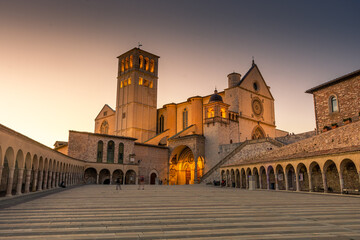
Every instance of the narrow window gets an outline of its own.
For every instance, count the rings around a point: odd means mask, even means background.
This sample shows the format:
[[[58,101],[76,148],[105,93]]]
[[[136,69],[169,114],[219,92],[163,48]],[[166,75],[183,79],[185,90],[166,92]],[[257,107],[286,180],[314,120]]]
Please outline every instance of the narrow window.
[[[129,66],[129,59],[130,58],[126,57],[125,64],[125,69],[128,70]]]
[[[155,63],[153,59],[151,59],[150,62],[150,72],[153,73],[154,71]]]
[[[159,119],[159,133],[165,132],[164,131],[164,117],[162,114]]]
[[[149,69],[149,59],[147,58],[145,58],[145,63],[144,61],[145,69],[147,72]]]
[[[110,163],[114,163],[114,143],[113,141],[109,141],[108,143],[107,150],[107,162]]]
[[[121,62],[121,71],[124,72],[124,59],[122,59]]]
[[[153,81],[150,81],[149,87],[152,88],[153,88]]]
[[[208,111],[208,118],[213,118],[215,114],[215,113],[213,108],[209,108]]]
[[[143,60],[144,60],[142,55],[140,55],[139,60],[139,66],[141,70],[143,67]]]
[[[131,54],[130,58],[129,67],[132,68],[133,66],[133,57]]]
[[[98,141],[97,157],[97,162],[102,162],[103,150],[103,143],[102,141]]]
[[[123,81],[121,81],[120,88],[124,87],[123,86]]]
[[[119,144],[119,149],[118,162],[119,164],[123,164],[124,156],[124,144],[122,143]]]
[[[222,118],[226,118],[226,112],[225,108],[221,108],[221,116]]]
[[[139,85],[143,85],[143,78],[139,77]]]
[[[338,102],[336,97],[335,96],[331,96],[330,99],[330,104],[331,112],[338,112]]]
[[[128,78],[128,85],[131,85],[131,78]]]
[[[183,112],[183,129],[184,129],[188,127],[188,112],[186,108],[185,108]]]

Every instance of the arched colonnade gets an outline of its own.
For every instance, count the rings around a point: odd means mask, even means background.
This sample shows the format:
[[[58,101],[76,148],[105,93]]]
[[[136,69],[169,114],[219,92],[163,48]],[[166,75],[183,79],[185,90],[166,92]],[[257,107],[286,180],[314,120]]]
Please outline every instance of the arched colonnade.
[[[254,181],[255,189],[281,190],[292,191],[328,192],[341,193],[353,190],[360,191],[360,154],[356,154],[350,154],[326,157],[324,156],[317,158],[278,162],[266,163],[262,164],[260,163],[254,164],[224,167],[220,169],[221,180],[224,180],[227,187],[249,189],[249,181]]]

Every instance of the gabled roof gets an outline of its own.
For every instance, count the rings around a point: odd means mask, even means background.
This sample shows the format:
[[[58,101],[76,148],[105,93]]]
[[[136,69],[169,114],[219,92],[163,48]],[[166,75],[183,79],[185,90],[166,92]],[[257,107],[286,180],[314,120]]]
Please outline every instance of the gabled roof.
[[[348,79],[352,77],[360,75],[360,69],[342,76],[332,80],[319,85],[308,90],[304,93],[312,93],[326,87],[339,83]]]
[[[98,114],[96,118],[94,119],[98,119],[100,117],[100,113],[106,108],[110,108],[108,109],[111,110],[114,114],[115,112],[115,110],[114,110],[107,104],[106,103]]]
[[[257,70],[262,80],[266,86],[270,95],[272,99],[274,99],[273,95],[272,95],[270,90],[269,89],[269,88],[264,79],[257,65],[253,62],[251,67],[243,77],[239,83],[238,82],[238,86],[242,86],[241,85],[246,79],[253,70]]]

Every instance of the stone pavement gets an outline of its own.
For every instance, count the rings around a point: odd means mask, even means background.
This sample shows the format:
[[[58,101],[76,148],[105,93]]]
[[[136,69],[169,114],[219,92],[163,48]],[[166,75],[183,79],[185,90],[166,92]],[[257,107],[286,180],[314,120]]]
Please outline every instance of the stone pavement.
[[[178,239],[182,238],[193,239],[360,239],[360,198],[325,194],[316,194],[274,191],[254,191],[198,185],[176,186],[145,186],[145,190],[137,190],[137,186],[124,185],[122,191],[116,191],[114,185],[87,185],[57,192],[37,198],[33,193],[34,200],[28,199],[21,203],[20,198],[16,198],[16,205],[5,205],[0,211],[0,239]],[[10,200],[2,200],[3,204]]]

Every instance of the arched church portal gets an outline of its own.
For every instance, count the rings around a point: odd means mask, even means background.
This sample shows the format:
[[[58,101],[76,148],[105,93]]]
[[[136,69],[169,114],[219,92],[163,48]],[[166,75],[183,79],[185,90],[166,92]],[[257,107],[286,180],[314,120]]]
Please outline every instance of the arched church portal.
[[[186,146],[179,146],[172,152],[170,160],[170,169],[169,184],[171,185],[175,185],[194,184],[195,172],[195,166],[194,155],[190,148]]]

